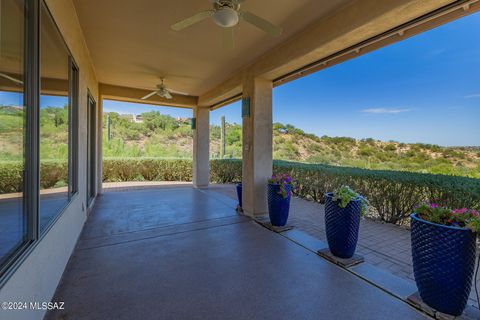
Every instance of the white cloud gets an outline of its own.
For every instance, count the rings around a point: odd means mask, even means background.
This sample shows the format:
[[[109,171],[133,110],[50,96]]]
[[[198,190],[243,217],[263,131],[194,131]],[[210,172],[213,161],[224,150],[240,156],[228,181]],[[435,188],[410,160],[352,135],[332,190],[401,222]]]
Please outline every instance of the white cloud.
[[[366,113],[379,114],[395,114],[407,112],[411,111],[411,109],[403,108],[368,108],[370,109],[365,109],[360,112]]]
[[[464,96],[464,98],[470,99],[471,98],[480,98],[480,93],[476,93],[478,94],[472,94]]]
[[[440,49],[436,49],[429,52],[428,55],[432,56],[436,56],[440,55],[446,51],[446,49],[444,48],[438,48]]]

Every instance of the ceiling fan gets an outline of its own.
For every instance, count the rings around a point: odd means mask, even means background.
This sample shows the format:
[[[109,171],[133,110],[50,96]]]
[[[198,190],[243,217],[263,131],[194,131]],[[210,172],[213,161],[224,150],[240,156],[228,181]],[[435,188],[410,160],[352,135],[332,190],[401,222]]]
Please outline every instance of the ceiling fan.
[[[155,95],[162,97],[160,98],[171,99],[173,98],[171,94],[172,93],[174,93],[184,95],[188,95],[188,93],[183,92],[174,90],[166,87],[164,84],[164,78],[161,78],[161,83],[157,85],[157,89],[152,92],[141,98],[141,100],[145,100]]]
[[[180,31],[188,27],[211,17],[215,23],[224,29],[224,45],[228,48],[234,48],[233,27],[237,25],[241,19],[262,30],[272,36],[280,36],[284,30],[279,26],[275,25],[264,19],[252,13],[240,9],[241,5],[245,0],[209,0],[213,5],[213,9],[200,12],[188,18],[171,25],[171,29],[175,31]]]

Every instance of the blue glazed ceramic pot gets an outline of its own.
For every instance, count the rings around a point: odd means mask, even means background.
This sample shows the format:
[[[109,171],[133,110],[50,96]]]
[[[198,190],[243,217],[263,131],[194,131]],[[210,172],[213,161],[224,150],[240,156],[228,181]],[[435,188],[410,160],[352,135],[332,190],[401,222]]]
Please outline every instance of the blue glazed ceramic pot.
[[[239,204],[239,207],[242,208],[242,183],[238,183],[236,186],[237,195]]]
[[[338,257],[347,259],[352,257],[354,255],[358,240],[359,227],[361,215],[361,208],[362,204],[361,200],[352,200],[345,208],[341,208],[336,201],[333,201],[333,193],[325,193],[325,221],[327,241],[332,254]]]
[[[455,316],[461,315],[466,306],[471,289],[475,264],[476,244],[476,234],[469,229],[435,224],[420,218],[415,214],[411,214],[411,234],[412,254],[414,274],[419,293],[423,301],[435,310]]]
[[[268,184],[268,205],[269,215],[270,221],[273,226],[285,226],[287,222],[289,213],[290,202],[291,196],[291,186],[288,185],[285,187],[289,195],[285,198],[281,195],[280,189],[280,185],[274,184]]]

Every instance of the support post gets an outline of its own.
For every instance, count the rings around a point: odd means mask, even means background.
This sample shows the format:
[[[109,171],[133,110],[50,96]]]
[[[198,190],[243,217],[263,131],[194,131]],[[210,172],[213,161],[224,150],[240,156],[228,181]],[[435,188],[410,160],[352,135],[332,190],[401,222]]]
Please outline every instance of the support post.
[[[225,120],[225,116],[222,116],[221,119],[221,154],[220,158],[223,159],[225,158],[226,152],[226,137]]]
[[[103,191],[103,98],[101,93],[99,93],[97,101],[98,101],[97,106],[98,113],[97,116],[97,162],[96,160],[97,166],[97,175],[96,173],[97,181],[97,194],[101,194]]]
[[[209,131],[210,127],[209,120],[209,108],[194,107],[194,112],[193,144],[193,187],[200,188],[208,187],[209,183]]]
[[[272,82],[266,79],[246,77],[243,82],[243,94],[244,102],[248,101],[244,107],[242,125],[243,149],[242,182],[243,186],[242,191],[242,206],[245,213],[251,216],[259,215],[267,213],[267,179],[272,175]]]

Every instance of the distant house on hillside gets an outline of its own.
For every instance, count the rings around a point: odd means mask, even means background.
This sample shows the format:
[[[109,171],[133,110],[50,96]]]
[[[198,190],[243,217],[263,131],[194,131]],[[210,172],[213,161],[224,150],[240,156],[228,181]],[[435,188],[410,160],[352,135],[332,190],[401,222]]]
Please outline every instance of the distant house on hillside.
[[[132,115],[132,121],[135,123],[142,123],[144,122],[142,116],[140,115],[134,115],[136,114]]]
[[[191,120],[191,118],[180,117],[178,116],[177,115],[176,120],[177,122],[186,123],[190,122]]]
[[[141,115],[129,114],[121,114],[120,117],[126,119],[131,122],[138,123],[142,123],[144,122],[142,117]]]

